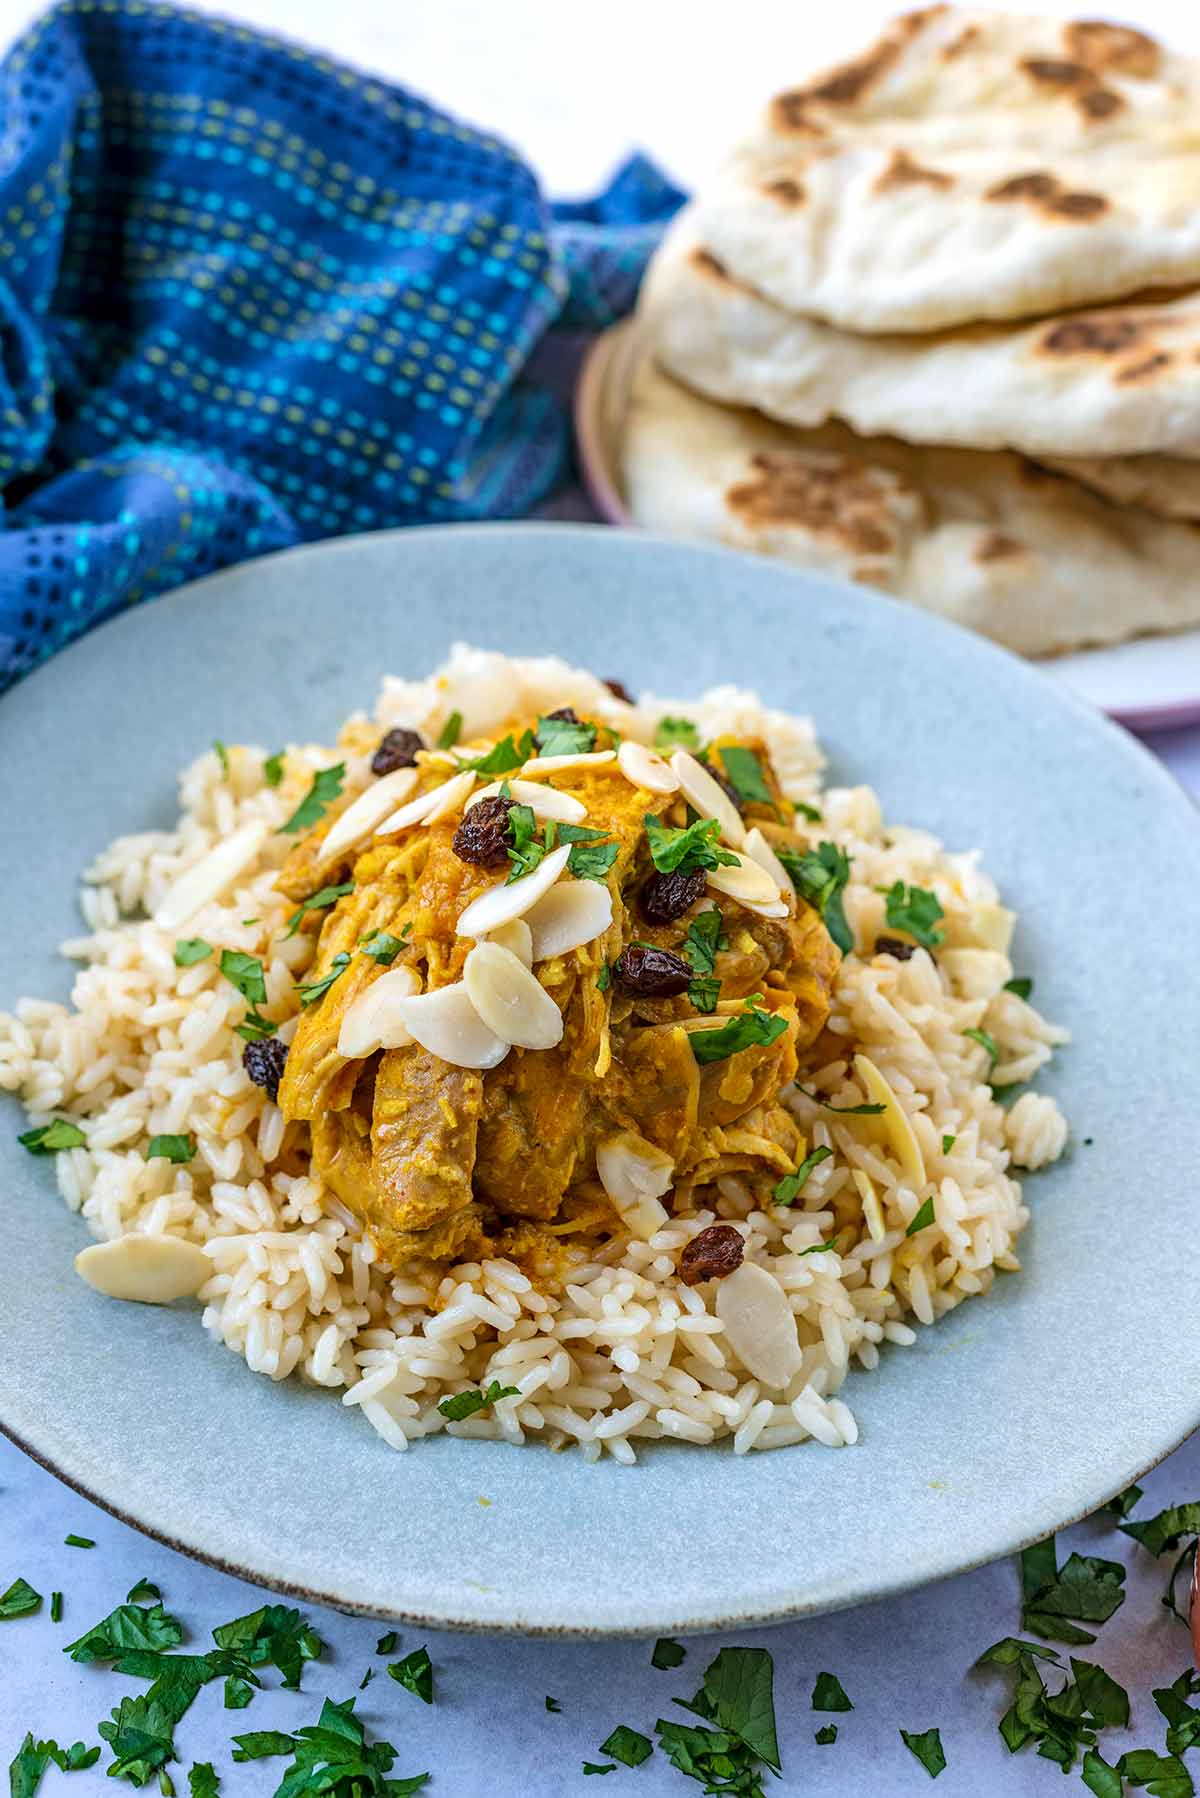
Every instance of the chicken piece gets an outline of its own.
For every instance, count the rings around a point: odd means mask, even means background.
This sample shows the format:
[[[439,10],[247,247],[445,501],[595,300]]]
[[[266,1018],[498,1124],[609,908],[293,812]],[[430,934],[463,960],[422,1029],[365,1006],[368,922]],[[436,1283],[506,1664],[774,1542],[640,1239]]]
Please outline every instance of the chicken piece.
[[[369,1125],[355,1108],[323,1114],[312,1125],[312,1164],[332,1193],[361,1221],[385,1265],[397,1266],[412,1258],[448,1259],[479,1252],[486,1242],[478,1206],[472,1204],[423,1230],[398,1227],[390,1199],[378,1190],[370,1144]]]
[[[671,1156],[678,1163],[683,1160],[696,1127],[700,1093],[700,1071],[687,1033],[680,1025],[667,1023],[623,1030],[603,1094],[603,1106],[610,1115],[613,1129],[632,1129]]]
[[[423,1232],[448,1224],[458,1213],[471,1210],[478,1126],[483,1104],[483,1079],[477,1071],[455,1067],[414,1045],[383,1053],[376,1076],[370,1137],[376,1203],[384,1215],[364,1218],[369,1227],[403,1233]]]
[[[537,1053],[514,1052],[487,1079],[475,1170],[476,1185],[482,1196],[507,1215],[544,1220],[553,1219],[586,1151],[586,1125],[589,1108],[589,1088],[584,1081],[567,1073],[564,1056],[556,1050]]]
[[[799,1025],[796,1013],[780,994],[768,993],[768,1001],[774,998],[781,1002],[767,1007],[787,1021],[788,1028],[770,1044],[753,1044],[724,1059],[704,1065],[701,1069],[698,1123],[702,1130],[714,1125],[724,1126],[732,1123],[752,1108],[773,1097],[794,1080],[798,1066],[796,1047]]]

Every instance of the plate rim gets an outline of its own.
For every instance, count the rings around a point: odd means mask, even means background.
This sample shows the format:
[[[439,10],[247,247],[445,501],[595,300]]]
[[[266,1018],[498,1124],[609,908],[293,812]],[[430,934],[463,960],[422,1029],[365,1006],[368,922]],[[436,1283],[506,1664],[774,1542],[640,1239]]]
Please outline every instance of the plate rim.
[[[501,1621],[481,1613],[451,1616],[445,1608],[432,1613],[360,1599],[288,1576],[284,1571],[253,1569],[143,1518],[64,1469],[17,1425],[0,1417],[0,1431],[56,1477],[132,1527],[204,1563],[279,1591],[360,1614],[457,1631],[553,1638],[629,1638],[670,1631],[687,1634],[764,1624],[874,1602],[987,1564],[1091,1513],[1099,1504],[1171,1453],[1200,1424],[1200,1393],[1188,1424],[1148,1461],[1125,1468],[1116,1483],[1038,1532],[1005,1540],[1004,1546],[960,1560],[942,1556],[941,1567],[848,1588],[836,1601],[820,1596],[729,1614],[678,1615],[642,1622],[556,1623],[515,1617]],[[1177,805],[1188,797],[1166,767],[1143,745],[1029,663],[985,640],[972,637],[974,651],[1006,661],[1013,678],[1037,684],[1050,703],[1074,713],[1080,724],[1109,738],[1116,751],[1159,784],[1168,803]],[[415,537],[573,537],[603,540],[611,535],[598,526],[543,522],[512,525],[439,526],[365,534],[377,540],[407,541]],[[160,603],[189,602],[196,591],[239,580],[258,562],[281,562],[301,556],[327,557],[353,551],[362,538],[330,539],[277,552],[180,587]],[[734,554],[749,568],[762,568],[761,559],[704,545],[684,545],[639,531],[621,539],[636,556],[638,544],[657,545],[701,559]],[[886,595],[859,589],[859,597],[871,606],[910,616],[911,609]],[[972,636],[946,620],[916,613],[924,629]],[[137,613],[125,613],[97,630],[136,628]],[[57,664],[83,650],[93,631],[53,659]],[[820,586],[845,585],[816,576]]]

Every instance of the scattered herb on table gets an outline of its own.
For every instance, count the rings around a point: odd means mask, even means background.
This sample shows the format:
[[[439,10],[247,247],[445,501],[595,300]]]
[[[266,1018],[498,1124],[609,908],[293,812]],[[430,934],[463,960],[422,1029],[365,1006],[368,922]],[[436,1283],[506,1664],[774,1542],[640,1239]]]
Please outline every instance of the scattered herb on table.
[[[731,1017],[721,1026],[689,1032],[689,1040],[695,1060],[703,1066],[730,1056],[752,1046],[768,1046],[786,1031],[787,1025],[784,1018],[757,1008],[748,999],[742,1012]]]
[[[211,1763],[201,1762],[193,1765],[188,1774],[190,1798],[217,1798],[220,1790],[220,1781]]]
[[[932,1728],[920,1733],[913,1733],[901,1729],[899,1733],[905,1745],[933,1779],[937,1777],[947,1764],[938,1728]]]
[[[666,716],[659,719],[655,727],[653,742],[656,749],[666,751],[681,747],[692,753],[699,749],[701,740],[699,730],[692,721],[684,717]]]
[[[302,901],[287,921],[287,927],[281,940],[287,940],[297,933],[306,914],[312,911],[327,909],[332,906],[342,897],[354,892],[354,883],[351,881],[335,885],[326,885]]]
[[[1200,1743],[1200,1710],[1189,1704],[1188,1700],[1200,1691],[1200,1677],[1194,1669],[1188,1668],[1169,1687],[1153,1689],[1152,1694],[1155,1704],[1167,1723],[1166,1746],[1171,1754],[1179,1755]]]
[[[0,1619],[12,1619],[35,1613],[41,1607],[42,1597],[24,1578],[19,1576],[0,1597]]]
[[[299,1691],[303,1664],[320,1658],[326,1644],[298,1610],[274,1603],[213,1629],[213,1638],[220,1649],[230,1651],[251,1667],[274,1665],[281,1674],[284,1688]]]
[[[1120,1520],[1128,1517],[1143,1495],[1143,1488],[1135,1483],[1125,1489],[1102,1507],[1104,1512]]]
[[[190,967],[208,958],[213,952],[213,946],[202,938],[178,939],[174,946],[173,958],[175,965],[181,968]]]
[[[91,1549],[96,1546],[95,1540],[74,1534],[68,1534],[64,1539],[64,1545],[82,1549]]]
[[[784,1177],[775,1185],[772,1195],[773,1203],[780,1206],[790,1206],[799,1195],[814,1169],[824,1161],[831,1158],[833,1151],[826,1146],[819,1146],[810,1152],[792,1173]]]
[[[1167,1586],[1162,1598],[1163,1605],[1182,1621],[1187,1622],[1186,1610],[1181,1610],[1176,1601],[1176,1589],[1181,1576],[1190,1574],[1196,1558],[1197,1539],[1200,1534],[1200,1502],[1188,1502],[1169,1507],[1150,1518],[1141,1521],[1128,1518],[1119,1524],[1121,1532],[1133,1538],[1150,1554],[1158,1556],[1170,1551],[1179,1551],[1168,1578]]]
[[[190,1134],[161,1134],[152,1137],[146,1151],[146,1159],[165,1159],[174,1164],[186,1164],[196,1156],[196,1142]]]
[[[63,1595],[61,1591],[56,1590],[51,1593],[50,1610],[51,1621],[56,1623],[61,1621],[63,1613]]]
[[[774,800],[766,783],[759,758],[753,750],[741,745],[726,744],[720,747],[719,753],[727,777],[741,801],[746,804],[761,804],[774,808]]]
[[[877,887],[876,891],[884,894],[886,899],[886,923],[889,928],[902,930],[928,949],[943,943],[945,933],[939,922],[945,914],[937,895],[929,890],[897,880],[889,887]]]
[[[838,1726],[834,1724],[829,1724],[822,1727],[815,1732],[814,1739],[817,1745],[830,1745],[836,1742],[838,1737]]]
[[[47,1155],[78,1147],[85,1147],[87,1140],[82,1130],[70,1120],[57,1119],[47,1125],[20,1134],[16,1140],[31,1153],[37,1155]]]
[[[376,1653],[381,1656],[388,1656],[395,1652],[399,1639],[398,1633],[393,1630],[387,1632],[376,1641]]]
[[[315,773],[309,789],[297,808],[280,828],[279,834],[296,834],[308,830],[318,823],[330,805],[341,795],[346,769],[344,762]]]
[[[428,1705],[433,1704],[433,1667],[426,1648],[422,1646],[388,1667],[389,1676]]]
[[[592,1775],[605,1775],[617,1771],[615,1763],[598,1764],[584,1760],[582,1764],[582,1771],[585,1776]]]
[[[659,1719],[655,1726],[662,1752],[681,1773],[710,1785],[723,1780],[715,1789],[739,1793],[742,1798],[764,1798],[760,1767],[764,1763],[778,1774],[780,1767],[773,1698],[773,1662],[768,1650],[732,1646],[721,1650],[705,1672],[702,1686],[690,1702],[675,1701],[704,1720],[705,1728]]]
[[[1043,1679],[1043,1666],[1063,1672],[1057,1651],[1012,1636],[995,1643],[979,1659],[978,1665],[992,1665],[1017,1671],[1012,1702],[999,1724],[1000,1735],[1011,1753],[1033,1740],[1040,1755],[1069,1770],[1081,1749],[1094,1748],[1099,1730],[1110,1727],[1126,1727],[1130,1715],[1127,1693],[1097,1664],[1071,1659],[1071,1675],[1057,1692],[1048,1692]]]
[[[624,1724],[619,1724],[610,1734],[604,1743],[600,1745],[599,1751],[622,1765],[632,1768],[643,1764],[653,1754],[653,1744],[646,1736]]]
[[[255,1732],[234,1738],[233,1760],[240,1762],[290,1754],[294,1756],[292,1765],[286,1769],[277,1789],[277,1798],[317,1798],[317,1794],[351,1795],[355,1798],[408,1798],[425,1786],[430,1777],[427,1772],[399,1779],[387,1777],[396,1757],[396,1748],[384,1740],[368,1743],[363,1726],[354,1713],[354,1697],[338,1703],[325,1699],[317,1724],[302,1727],[292,1734],[276,1731]]]
[[[1059,1570],[1054,1536],[1023,1551],[1020,1558],[1022,1585],[1022,1628],[1050,1640],[1077,1646],[1095,1642],[1095,1635],[1077,1626],[1081,1622],[1101,1624],[1110,1618],[1124,1601],[1125,1568],[1119,1562],[1073,1553]]]
[[[834,1712],[847,1712],[854,1708],[852,1703],[837,1677],[827,1672],[819,1672],[814,1685],[810,1707],[815,1711]]]
[[[90,1747],[78,1741],[65,1750],[52,1740],[39,1741],[28,1731],[9,1767],[10,1791],[12,1798],[34,1798],[47,1767],[53,1764],[65,1773],[89,1769],[98,1760],[101,1751],[98,1746]]]
[[[820,913],[831,938],[845,956],[853,951],[854,939],[845,915],[842,895],[850,876],[850,860],[840,848],[831,842],[823,841],[816,849],[799,854],[786,846],[778,846],[776,852],[797,893]]]
[[[341,976],[349,965],[352,956],[345,952],[341,952],[334,956],[327,973],[311,983],[297,983],[296,990],[302,1006],[307,1007],[318,1001]]]
[[[546,1696],[544,1701],[546,1711],[552,1713],[560,1713],[562,1709],[561,1705],[557,1700],[550,1696]]]
[[[659,1638],[655,1643],[651,1658],[651,1665],[660,1670],[670,1670],[681,1665],[686,1657],[686,1649],[674,1638]]]
[[[442,1399],[438,1404],[439,1412],[451,1422],[460,1422],[495,1404],[500,1399],[517,1395],[519,1388],[502,1385],[499,1380],[493,1380],[485,1390],[469,1389]]]

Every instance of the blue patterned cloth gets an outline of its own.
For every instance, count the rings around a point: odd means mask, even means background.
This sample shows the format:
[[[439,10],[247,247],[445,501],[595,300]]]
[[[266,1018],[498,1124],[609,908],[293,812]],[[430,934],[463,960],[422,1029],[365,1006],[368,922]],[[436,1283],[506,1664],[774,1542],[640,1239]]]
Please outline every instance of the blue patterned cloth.
[[[649,250],[683,196],[637,157],[595,202],[548,205],[531,170],[504,144],[441,113],[417,96],[246,28],[140,0],[68,0],[31,28],[0,69],[0,688],[116,610],[242,558],[328,535],[409,524],[521,515],[545,496],[569,467],[569,429],[561,401],[528,363],[547,332],[600,328],[630,308]]]

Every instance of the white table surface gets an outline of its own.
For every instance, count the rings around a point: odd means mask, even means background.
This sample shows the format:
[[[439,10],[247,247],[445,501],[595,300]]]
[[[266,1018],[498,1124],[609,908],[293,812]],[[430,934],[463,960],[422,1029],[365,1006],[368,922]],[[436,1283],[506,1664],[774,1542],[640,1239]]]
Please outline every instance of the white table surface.
[[[528,0],[342,0],[240,0],[241,17],[309,40],[426,91],[451,110],[504,132],[530,154],[553,192],[582,191],[599,181],[629,146],[645,147],[687,184],[699,180],[733,127],[770,85],[856,46],[890,8],[854,0],[830,8],[745,0],[734,12],[685,0],[611,0],[598,12]],[[785,1777],[774,1789],[825,1798],[899,1798],[929,1790],[927,1776],[902,1746],[897,1731],[940,1726],[949,1764],[937,1787],[939,1798],[982,1798],[1083,1789],[1029,1752],[1010,1758],[994,1728],[1005,1702],[999,1677],[969,1672],[979,1651],[1020,1624],[1015,1567],[1006,1561],[882,1605],[755,1633],[753,1641],[772,1650]],[[673,1695],[690,1696],[719,1640],[694,1639],[678,1673],[653,1671],[647,1643],[573,1644],[495,1640],[404,1630],[400,1653],[426,1642],[437,1669],[433,1709],[379,1677],[359,1698],[360,1714],[400,1749],[395,1775],[430,1769],[437,1798],[557,1798],[634,1791],[645,1798],[696,1790],[661,1759],[586,1784],[580,1766],[619,1721],[648,1732]],[[97,1742],[96,1725],[123,1692],[141,1686],[66,1660],[60,1648],[122,1598],[138,1576],[153,1578],[201,1648],[213,1625],[254,1608],[266,1595],[150,1541],[101,1513],[0,1439],[0,1590],[20,1573],[42,1593],[65,1592],[63,1623],[40,1616],[0,1624],[0,1769],[26,1732]],[[306,1669],[302,1696],[272,1690],[240,1714],[222,1711],[218,1685],[203,1693],[176,1733],[183,1757],[214,1761],[227,1798],[271,1793],[285,1762],[232,1766],[228,1739],[234,1732],[314,1722],[323,1694],[340,1700],[358,1689],[380,1628],[326,1611],[311,1618],[329,1645],[328,1659]],[[1062,1543],[1129,1562],[1129,1598],[1091,1651],[1134,1695],[1134,1731],[1110,1748],[1163,1744],[1149,1689],[1171,1681],[1187,1662],[1187,1635],[1158,1605],[1163,1570],[1101,1521],[1069,1530]],[[1200,1438],[1194,1438],[1147,1478],[1146,1508],[1200,1495]],[[820,1669],[836,1672],[854,1701],[833,1747],[816,1748],[808,1694]],[[1135,22],[1200,47],[1200,13],[1165,0],[1140,0]],[[1200,728],[1151,739],[1151,747],[1200,796]],[[103,1764],[66,1782],[51,1768],[42,1790],[80,1797],[116,1789],[102,1777]],[[0,0],[0,39],[15,32],[36,9],[24,0]],[[92,1552],[62,1546],[68,1531],[97,1539]],[[1069,14],[1070,4],[1041,0],[1045,10]],[[562,1713],[546,1713],[544,1695],[557,1697]]]

